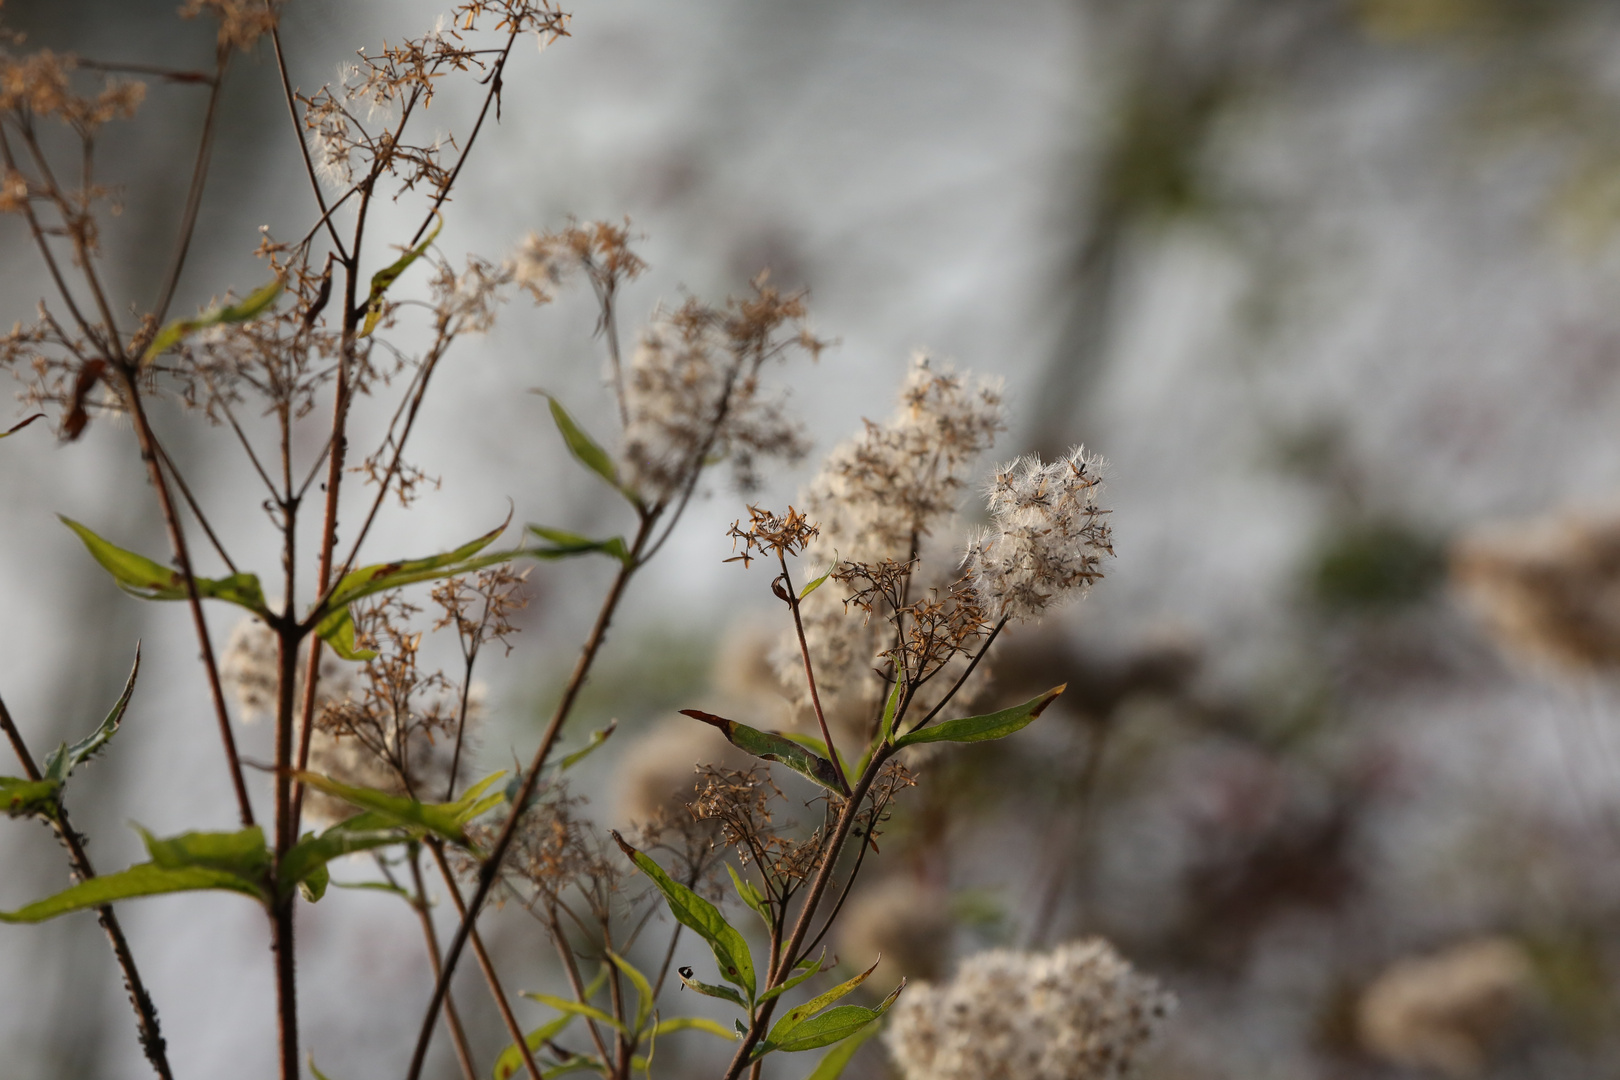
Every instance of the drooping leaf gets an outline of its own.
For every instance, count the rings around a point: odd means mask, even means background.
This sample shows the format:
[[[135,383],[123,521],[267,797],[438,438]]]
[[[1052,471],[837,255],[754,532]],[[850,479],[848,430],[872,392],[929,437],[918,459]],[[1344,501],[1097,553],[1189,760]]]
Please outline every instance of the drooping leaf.
[[[314,1080],[331,1080],[327,1076],[318,1069],[315,1064],[312,1052],[307,1057],[307,1063]]]
[[[449,552],[421,558],[369,565],[347,573],[333,589],[321,608],[314,631],[344,659],[365,660],[376,658],[375,651],[356,649],[353,620],[348,605],[355,601],[410,584],[457,576],[513,559],[519,552],[502,552],[480,555],[506,528],[506,521],[501,526]]]
[[[59,782],[50,779],[32,780],[24,778],[0,777],[0,806],[4,807],[8,817],[14,818],[37,815],[54,818],[57,811],[57,797],[61,786]]]
[[[132,695],[140,665],[141,651],[138,641],[132,668],[122,692],[109,714],[98,728],[88,736],[72,744],[62,744],[47,757],[44,772],[46,778],[62,784],[74,769],[100,752],[115,734]]]
[[[365,317],[358,337],[365,338],[373,332],[383,313],[382,299],[387,290],[403,273],[406,269],[426,252],[443,228],[443,217],[436,213],[437,221],[430,233],[417,245],[406,250],[398,259],[373,275],[365,308]]]
[[[144,365],[194,332],[216,325],[250,321],[272,306],[280,295],[283,285],[279,276],[236,303],[219,305],[193,318],[172,320],[160,330],[142,354],[141,364]]]
[[[606,554],[629,566],[631,560],[629,550],[622,537],[614,537],[604,540],[597,540],[578,534],[548,527],[530,524],[528,530],[552,546],[522,549],[522,554],[546,560],[554,560],[571,556],[599,552]]]
[[[762,919],[769,930],[772,925],[772,918],[764,896],[757,887],[740,876],[728,861],[725,866],[737,892],[744,903]]]
[[[611,835],[619,846],[654,883],[659,889],[676,919],[696,932],[710,944],[721,974],[725,980],[743,989],[750,1003],[754,998],[756,987],[755,972],[748,944],[741,934],[727,922],[715,906],[669,876],[648,856],[628,844],[615,830]]]
[[[763,1002],[786,993],[821,972],[826,953],[825,946],[817,960],[801,960],[795,968],[803,969],[777,987],[767,990],[760,995],[760,1001]]]
[[[699,710],[683,709],[680,713],[704,722],[719,729],[732,744],[752,755],[763,760],[779,762],[825,788],[842,794],[846,793],[831,762],[780,734],[761,731],[750,726]]]
[[[402,829],[396,820],[386,815],[371,812],[361,814],[333,826],[318,835],[308,833],[282,855],[278,880],[284,892],[325,872],[327,863],[340,856],[355,852],[377,849],[406,841],[416,834]]]
[[[102,906],[117,901],[145,896],[197,890],[221,890],[238,892],[262,901],[267,899],[259,887],[230,871],[197,866],[178,868],[165,868],[149,862],[135,865],[123,871],[93,878],[13,912],[0,912],[0,923],[37,923],[68,913]]]
[[[629,1031],[622,1023],[606,1012],[591,1005],[548,994],[524,991],[522,996],[549,1006],[563,1013],[583,1016],[591,1020],[609,1025],[615,1029],[628,1035]]]
[[[546,393],[553,420],[571,454],[587,468],[599,476],[633,503],[637,502],[635,496],[624,488],[620,481],[617,468],[611,456],[576,422],[556,397]]]
[[[3,432],[0,432],[0,440],[20,431],[36,421],[45,418],[45,413],[36,413],[26,418]]]
[[[848,1064],[861,1045],[879,1031],[881,1025],[871,1024],[861,1028],[857,1033],[847,1038],[824,1056],[806,1080],[839,1080]]]
[[[59,515],[60,520],[80,537],[93,557],[112,575],[120,588],[134,596],[152,600],[185,600],[189,598],[183,575],[150,559],[112,544],[72,519]],[[248,573],[236,573],[215,579],[197,577],[193,578],[199,597],[225,600],[237,604],[263,617],[268,613],[258,576]]]
[[[748,1009],[748,1005],[737,992],[729,987],[705,983],[685,975],[682,969],[676,972],[684,986],[701,994],[730,1002],[743,1009]]]
[[[880,959],[863,972],[808,1001],[789,1010],[778,1020],[767,1037],[767,1041],[780,1043],[799,1025],[851,992],[864,982],[878,966]]]
[[[773,1051],[800,1052],[833,1044],[851,1036],[882,1016],[894,1002],[905,985],[904,981],[875,1008],[852,1005],[836,1006],[801,1022],[786,1032],[778,1039],[768,1037],[757,1046],[751,1056],[755,1060]]]
[[[565,771],[571,768],[593,752],[605,742],[616,730],[618,721],[614,719],[607,726],[594,732],[585,746],[568,754],[559,760],[557,764],[558,771]]]
[[[425,803],[367,787],[346,784],[316,773],[296,771],[292,774],[299,781],[406,828],[431,832],[464,847],[469,843],[463,825],[504,800],[502,792],[487,796],[481,794],[505,772],[492,774],[471,787],[459,799],[449,803]]]
[[[903,747],[920,743],[948,741],[967,743],[1000,739],[1018,731],[1039,716],[1067,687],[1064,683],[1022,704],[994,713],[951,720],[931,727],[913,731],[895,740],[895,747]]]
[[[638,998],[635,1023],[631,1034],[640,1034],[654,1006],[654,995],[649,981],[643,973],[628,961],[611,950],[605,950],[609,960],[627,976],[637,990]]]
[[[831,564],[825,572],[803,586],[798,595],[798,600],[803,600],[821,586],[832,574],[837,568],[840,561],[836,550]]]
[[[324,895],[330,882],[330,874],[326,865],[321,864],[308,873],[297,883],[297,887],[304,899],[311,903],[318,902]]]
[[[539,1051],[546,1042],[562,1032],[572,1022],[573,1014],[564,1014],[563,1016],[544,1025],[526,1034],[525,1041],[531,1053]],[[494,1080],[507,1080],[524,1067],[523,1057],[516,1044],[507,1046],[496,1059],[492,1073]]]
[[[831,757],[824,741],[818,737],[805,733],[784,731],[773,734],[778,734],[782,737],[800,745],[817,756],[830,761]],[[846,777],[852,775],[859,775],[851,771],[850,762],[840,753],[838,759]]]
[[[692,1029],[707,1032],[729,1042],[736,1042],[736,1035],[723,1025],[709,1018],[693,1017],[680,1017],[659,1021],[654,1029],[655,1036],[660,1036],[678,1031]]]

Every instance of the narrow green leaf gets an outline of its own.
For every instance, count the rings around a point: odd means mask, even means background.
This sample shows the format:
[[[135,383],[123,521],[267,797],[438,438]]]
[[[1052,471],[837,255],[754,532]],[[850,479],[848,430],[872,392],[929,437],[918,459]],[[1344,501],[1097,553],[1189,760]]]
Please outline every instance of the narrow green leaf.
[[[403,273],[413,263],[424,254],[439,234],[443,226],[443,217],[435,212],[437,222],[432,230],[419,244],[406,250],[398,259],[373,275],[366,305],[366,313],[359,337],[364,338],[373,332],[383,313],[382,298],[388,289]]]
[[[18,432],[27,427],[36,421],[45,418],[45,413],[36,413],[26,418],[3,432],[0,432],[0,440]]]
[[[627,565],[632,561],[629,551],[622,537],[613,537],[606,540],[597,540],[578,534],[548,527],[531,524],[526,528],[532,533],[553,546],[521,549],[521,554],[545,560],[554,560],[571,556],[599,552],[606,554]]]
[[[328,868],[323,864],[318,866],[297,883],[297,887],[304,899],[311,903],[318,902],[324,895],[330,882],[330,876]]]
[[[777,987],[767,990],[760,995],[760,1001],[764,1002],[788,992],[817,974],[821,973],[826,951],[824,947],[820,956],[815,961],[803,960],[795,967],[803,969],[800,973],[789,978]]]
[[[800,1052],[836,1043],[854,1034],[883,1015],[894,1002],[905,985],[904,980],[876,1009],[852,1005],[836,1006],[797,1025],[779,1042],[767,1037],[756,1047],[752,1055],[755,1060],[772,1051]]]
[[[109,714],[98,728],[88,736],[70,745],[64,744],[47,757],[44,772],[46,778],[63,783],[74,769],[100,752],[116,733],[133,692],[140,665],[141,649],[138,641],[132,668],[122,692]]]
[[[733,745],[762,760],[778,762],[829,790],[843,794],[848,794],[840,783],[837,772],[831,762],[778,733],[766,732],[701,710],[683,709],[680,713],[717,727]]]
[[[824,1056],[806,1080],[839,1080],[848,1064],[861,1045],[880,1030],[881,1025],[871,1024],[862,1028],[855,1034],[847,1038]]]
[[[37,923],[71,912],[102,906],[112,902],[144,896],[199,890],[221,890],[238,892],[262,901],[267,899],[260,888],[230,871],[199,866],[168,868],[152,863],[141,863],[119,872],[89,879],[62,892],[13,912],[0,912],[0,923]]]
[[[698,1017],[680,1017],[658,1022],[654,1029],[655,1037],[683,1030],[694,1029],[712,1034],[728,1042],[736,1042],[735,1034],[723,1025],[711,1019]]]
[[[378,814],[362,814],[331,827],[318,835],[307,834],[281,857],[279,881],[284,891],[326,872],[326,864],[342,855],[385,847],[411,839],[412,833],[402,830],[393,819]]]
[[[895,747],[903,747],[920,743],[945,741],[968,743],[1000,739],[1018,731],[1039,716],[1067,687],[1063,684],[1048,691],[1027,702],[995,713],[946,721],[933,727],[913,731],[895,740]]]
[[[315,626],[314,631],[342,659],[361,662],[376,659],[379,655],[378,651],[359,648],[356,639],[356,630],[349,607],[345,606],[328,615]]]
[[[798,594],[798,599],[803,600],[823,584],[832,574],[839,564],[839,558],[836,550],[832,562],[827,571],[805,585]]]
[[[636,988],[638,996],[636,1019],[632,1034],[640,1034],[654,1005],[654,995],[649,981],[643,973],[628,961],[611,950],[605,950],[609,960],[625,974]]]
[[[593,1006],[553,995],[524,991],[522,996],[547,1005],[563,1013],[583,1016],[595,1021],[606,1024],[627,1035],[629,1031],[622,1023],[606,1012]]]
[[[851,992],[867,979],[877,967],[880,960],[847,981],[788,1011],[778,1020],[767,1037],[767,1041],[782,1044],[800,1024]]]
[[[549,1080],[569,1073],[581,1071],[595,1071],[605,1076],[609,1074],[609,1067],[594,1057],[577,1054],[557,1066],[542,1069],[542,1080]],[[637,1059],[633,1059],[633,1065]]]
[[[183,575],[148,558],[118,547],[103,539],[83,525],[58,514],[60,520],[78,535],[94,558],[108,571],[123,590],[142,599],[159,600],[187,600],[188,596]],[[252,573],[235,573],[221,579],[194,578],[199,597],[220,599],[235,603],[263,617],[268,613],[259,579]]]
[[[314,1061],[312,1052],[307,1057],[307,1063],[314,1080],[331,1080],[317,1068]]]
[[[750,1007],[737,992],[729,987],[705,983],[689,977],[678,970],[677,974],[684,986],[701,994],[730,1002],[745,1010]]]
[[[819,757],[831,761],[831,756],[828,752],[826,744],[821,738],[805,733],[783,731],[778,733],[782,737],[800,745]],[[851,769],[849,761],[840,752],[838,759],[846,777],[859,774]]]
[[[634,498],[622,487],[615,464],[611,456],[575,421],[556,397],[546,393],[553,420],[571,454],[586,467],[634,502]]]
[[[737,892],[744,903],[762,919],[769,930],[772,925],[772,918],[764,896],[757,887],[740,876],[728,861],[725,866]]]
[[[727,981],[743,989],[750,1002],[754,999],[756,985],[754,968],[748,944],[741,934],[727,922],[715,906],[669,876],[649,857],[627,844],[615,830],[611,835],[625,853],[651,878],[662,893],[676,919],[696,932],[710,944],[722,976]]]
[[[618,721],[614,719],[604,728],[593,732],[589,740],[585,746],[565,756],[558,761],[557,766],[558,771],[565,771],[571,768],[593,752],[605,742],[616,730]]]
[[[386,893],[397,896],[408,902],[414,902],[414,898],[410,892],[402,887],[385,882],[379,881],[343,882],[334,880],[329,883],[331,887],[355,891],[374,891]]]
[[[172,320],[160,330],[142,354],[141,364],[144,365],[194,332],[216,325],[250,321],[273,305],[282,291],[282,281],[278,277],[236,303],[217,306],[193,318]]]
[[[432,832],[459,845],[467,846],[469,842],[463,827],[465,823],[505,799],[501,793],[479,799],[486,787],[505,772],[494,774],[468,789],[459,800],[449,803],[424,803],[371,788],[346,784],[316,773],[295,771],[294,777],[304,783],[407,828]]]
[[[572,1014],[566,1014],[526,1034],[525,1041],[531,1053],[539,1051],[546,1042],[562,1032],[571,1022],[573,1018]],[[507,1046],[497,1058],[493,1068],[493,1080],[507,1080],[524,1067],[523,1057],[516,1045],[512,1044]]]
[[[904,675],[897,663],[893,685],[886,701],[880,727],[880,743],[885,744],[889,741],[893,732],[899,702],[905,683]]]
[[[8,817],[13,818],[36,815],[52,818],[56,816],[58,794],[61,786],[58,781],[47,779],[35,781],[24,778],[0,777],[0,806],[4,807]]]

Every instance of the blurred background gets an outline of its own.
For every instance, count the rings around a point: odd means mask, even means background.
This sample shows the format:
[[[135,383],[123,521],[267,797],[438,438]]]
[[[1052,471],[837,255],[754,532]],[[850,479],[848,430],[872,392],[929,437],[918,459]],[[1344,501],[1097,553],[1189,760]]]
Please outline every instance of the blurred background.
[[[769,476],[761,503],[790,501],[829,447],[886,413],[913,350],[1005,379],[1011,420],[997,457],[1082,443],[1107,458],[1118,560],[1083,604],[1009,640],[996,667],[998,697],[1070,683],[1060,705],[1016,739],[930,762],[847,919],[846,956],[882,949],[901,973],[939,978],[967,953],[1104,934],[1181,998],[1147,1074],[1165,1078],[1592,1077],[1620,1063],[1620,698],[1612,675],[1620,658],[1620,248],[1620,10],[1597,0],[880,0],[581,0],[568,39],[512,63],[499,127],[486,131],[447,215],[439,249],[504,257],[528,231],[629,215],[652,268],[622,303],[627,335],[657,302],[741,292],[758,269],[810,294],[813,328],[838,346],[781,374],[819,452]],[[142,638],[143,676],[119,742],[75,783],[71,806],[103,869],[142,858],[130,820],[162,834],[235,822],[185,610],[122,596],[52,516],[62,512],[139,551],[167,549],[127,426],[102,421],[71,445],[37,424],[0,445],[0,690],[38,753],[100,721]],[[514,303],[495,332],[461,346],[430,399],[414,460],[443,483],[408,514],[386,513],[368,549],[379,558],[442,550],[506,516],[594,534],[625,528],[599,485],[569,462],[531,386],[555,392],[596,432],[613,430],[588,296],[537,310]],[[674,709],[747,697],[747,640],[778,613],[764,575],[721,564],[742,501],[717,478],[632,595],[571,737],[619,718],[619,734],[580,770],[592,817],[618,824],[649,798],[648,739],[669,739]],[[272,970],[263,916],[244,900],[206,894],[136,902],[121,909],[181,1075],[272,1075]],[[410,911],[382,894],[338,893],[300,915],[305,1041],[328,1076],[396,1075],[409,1054],[428,974]],[[136,1076],[145,1071],[106,942],[86,915],[0,931],[0,1078]],[[313,218],[270,57],[263,49],[233,68],[211,186],[176,310],[259,284],[258,227],[297,237]],[[101,167],[124,204],[104,241],[117,295],[146,305],[181,203],[202,100],[196,88],[153,84],[139,118],[107,130]],[[528,756],[608,576],[603,566],[538,566],[516,651],[483,667],[490,713],[481,765]],[[172,0],[11,0],[3,18],[36,46],[106,60],[206,66],[213,30],[175,19]],[[357,49],[428,29],[440,10],[425,1],[293,3],[282,22],[294,82],[308,93]],[[156,420],[234,552],[272,577],[276,559],[244,463],[221,434],[166,410]],[[13,908],[66,885],[65,862],[47,829],[16,821],[0,830],[0,907]],[[18,219],[0,221],[0,317],[27,320],[48,285]],[[490,922],[509,987],[556,984],[537,925],[505,911]],[[502,1039],[471,966],[457,988],[478,1043]],[[431,124],[464,133],[477,103],[462,85],[434,100]],[[706,1076],[707,1045],[658,1049],[669,1075]],[[381,217],[405,238],[421,211],[407,199]],[[241,729],[246,755],[271,756],[264,724]],[[848,1075],[887,1075],[875,1041]],[[217,642],[235,623],[212,611]]]

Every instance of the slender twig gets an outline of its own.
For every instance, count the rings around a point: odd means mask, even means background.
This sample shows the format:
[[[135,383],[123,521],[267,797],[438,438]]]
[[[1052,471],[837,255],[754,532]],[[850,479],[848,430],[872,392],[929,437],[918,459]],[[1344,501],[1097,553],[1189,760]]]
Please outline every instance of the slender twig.
[[[166,1055],[165,1041],[161,1034],[156,1008],[145,986],[114,910],[109,904],[96,907],[97,918],[107,937],[123,976],[136,1017],[138,1036],[144,1053],[161,1080],[172,1080],[172,1073]],[[72,871],[81,883],[93,879],[96,874],[80,835],[73,829],[66,809],[59,796],[51,824],[67,850]],[[0,698],[0,722],[29,780],[38,781],[43,777],[4,701]]]
[[[180,227],[176,250],[153,311],[154,322],[161,325],[173,299],[192,241],[206,183],[224,77],[231,54],[229,46],[222,43],[216,49],[216,71],[211,87]]]
[[[926,726],[955,696],[968,679],[1008,621],[1008,617],[1004,616],[997,623],[969,664],[950,689],[918,724],[911,730],[917,730]],[[895,723],[898,727],[898,716]]]
[[[556,913],[556,905],[547,906],[548,925],[576,1000],[581,1004],[588,1005],[585,984],[580,976],[573,952],[568,944]],[[608,1067],[611,1059],[605,1043],[593,1019],[587,1016],[586,1021],[591,1038],[601,1057],[604,1067]]]
[[[316,228],[324,222],[335,248],[341,258],[347,260],[347,250],[330,219],[331,211],[327,206],[313,163],[298,113],[296,98],[291,85],[279,35],[279,27],[273,24],[270,33],[279,74],[290,119],[293,124],[295,139],[299,146],[312,193],[321,213],[321,219]]]
[[[172,460],[160,443],[154,440],[154,447],[169,475],[180,491],[185,502],[217,553],[234,575],[239,570],[218,538],[208,521],[206,516]]]
[[[109,73],[146,75],[166,79],[174,82],[211,85],[218,81],[216,76],[205,71],[168,68],[162,66],[130,62],[106,62],[76,57],[73,65],[82,69]]]
[[[229,423],[258,475],[273,497],[280,501],[280,495],[275,485],[266,472],[252,446],[224,399],[221,395],[215,401],[220,405]]]
[[[420,866],[420,851],[413,846],[409,859],[415,890],[411,905],[419,917],[430,959],[431,967],[436,979],[441,969],[441,958],[436,930],[429,910],[425,885]],[[476,1067],[452,995],[447,994],[445,1005],[446,1022],[465,1080],[477,1080]]]
[[[799,598],[796,593],[786,562],[785,550],[777,549],[783,588],[782,597],[788,604],[791,610],[814,710],[828,754],[844,794],[848,795],[850,787],[824,715],[802,619]]]
[[[292,794],[295,704],[299,645],[305,632],[292,612],[296,601],[297,512],[292,506],[282,506],[282,554],[284,581],[282,611],[271,620],[278,639],[277,705],[274,736],[276,769],[274,780],[275,865],[279,867],[298,836]],[[295,892],[276,880],[271,907],[272,925],[272,947],[276,962],[277,1008],[281,1080],[300,1080],[295,939]]]

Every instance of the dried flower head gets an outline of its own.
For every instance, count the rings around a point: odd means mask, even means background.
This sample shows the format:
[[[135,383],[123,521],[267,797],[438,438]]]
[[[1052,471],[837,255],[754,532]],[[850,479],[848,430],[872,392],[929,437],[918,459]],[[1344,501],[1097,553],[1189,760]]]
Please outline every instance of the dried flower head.
[[[1452,579],[1506,651],[1565,670],[1586,671],[1620,666],[1620,515],[1568,513],[1519,525],[1480,530],[1457,543],[1451,558]]]
[[[739,541],[743,544],[741,553],[723,561],[728,562],[742,561],[746,569],[755,556],[774,556],[780,558],[801,553],[818,532],[818,528],[790,505],[785,516],[754,506],[749,506],[750,524],[742,526],[740,519],[734,522],[727,535],[732,538],[734,551]]]
[[[1113,554],[1111,534],[1105,519],[1107,512],[1096,504],[1102,463],[1077,447],[1061,459],[1044,465],[1034,454],[1020,458],[998,470],[987,492],[993,525],[970,544],[965,562],[980,601],[990,619],[1036,620],[1055,606],[1080,596],[1102,575],[1101,560]]]
[[[1365,990],[1358,1005],[1358,1027],[1362,1044],[1373,1054],[1400,1065],[1434,1070],[1459,1079],[1479,1074],[1488,1061],[1493,1042],[1530,996],[1533,969],[1523,947],[1508,938],[1488,937],[1463,942],[1435,955],[1404,959],[1392,965]]]
[[[998,949],[977,954],[963,963],[953,981],[942,985],[915,984],[896,1002],[885,1041],[906,1080],[1117,1080],[1129,1075],[1140,1054],[1176,1003],[1151,977],[1141,975],[1104,940],[1095,938],[1063,945],[1049,953],[1021,953]]]

